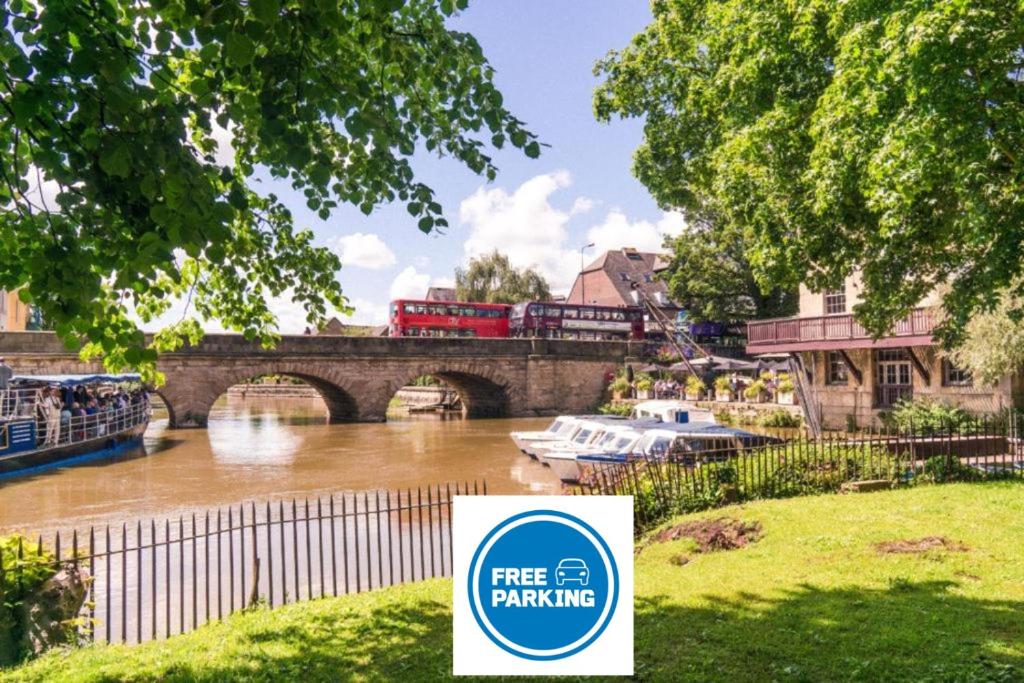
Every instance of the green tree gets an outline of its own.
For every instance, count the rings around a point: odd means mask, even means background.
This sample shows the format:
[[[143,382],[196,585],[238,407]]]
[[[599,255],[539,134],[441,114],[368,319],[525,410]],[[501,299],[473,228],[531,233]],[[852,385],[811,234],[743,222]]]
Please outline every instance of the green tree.
[[[519,270],[513,267],[505,255],[495,251],[489,254],[472,259],[465,269],[461,268],[456,269],[456,296],[461,301],[468,301],[511,304],[531,300],[547,301],[551,299],[550,287],[545,279],[532,268]]]
[[[1010,373],[1019,373],[1024,366],[1024,320],[1013,312],[1024,308],[1024,298],[1010,290],[1002,294],[997,304],[992,310],[976,315],[967,323],[962,342],[950,352],[950,358],[957,365],[970,371],[975,380],[983,384],[994,385]]]
[[[663,206],[681,208],[692,218],[743,234],[747,254],[761,285],[792,287],[803,281],[816,290],[834,287],[856,269],[862,271],[864,300],[855,313],[874,332],[881,335],[939,282],[951,284],[943,303],[948,314],[941,333],[948,344],[956,341],[974,312],[994,305],[1003,287],[1015,286],[1019,295],[1024,237],[1024,202],[1020,202],[1024,140],[1024,5],[1003,0],[848,0],[654,0],[654,21],[621,52],[613,52],[596,66],[603,79],[595,94],[595,112],[601,121],[616,116],[644,118],[644,139],[635,156],[634,172]]]
[[[187,0],[6,0],[0,12],[0,289],[17,289],[71,346],[88,339],[83,353],[103,356],[108,366],[144,365],[151,373],[156,352],[202,336],[196,316],[214,320],[269,345],[277,326],[266,298],[289,293],[317,327],[331,306],[344,310],[347,304],[335,276],[340,262],[328,249],[316,246],[311,231],[295,227],[291,213],[273,194],[259,191],[259,176],[287,180],[325,220],[340,203],[351,203],[367,214],[383,202],[401,201],[424,233],[448,225],[430,187],[416,181],[409,159],[417,148],[454,158],[491,180],[497,172],[487,149],[511,144],[536,158],[540,144],[504,106],[490,66],[472,35],[447,29],[446,20],[469,0],[224,0],[216,3]],[[150,322],[176,299],[187,299],[190,312],[148,346],[130,313]],[[218,136],[230,135],[235,158],[231,165],[217,164]]]
[[[796,314],[798,307],[798,290],[794,287],[772,287],[766,294],[757,283],[740,236],[715,230],[705,225],[687,232],[671,240],[667,245],[672,250],[672,259],[668,267],[660,276],[668,284],[670,297],[686,310],[690,318],[696,321],[738,322],[751,319],[782,317]]]

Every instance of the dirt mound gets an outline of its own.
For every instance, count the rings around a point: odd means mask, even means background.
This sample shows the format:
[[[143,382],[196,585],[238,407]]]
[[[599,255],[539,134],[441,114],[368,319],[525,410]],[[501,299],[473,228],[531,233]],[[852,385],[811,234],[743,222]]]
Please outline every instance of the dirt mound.
[[[680,524],[669,528],[655,534],[651,541],[660,543],[685,538],[691,538],[697,543],[697,552],[709,552],[742,548],[760,539],[763,528],[759,522],[743,522],[734,518],[723,517],[711,520],[699,520]]]
[[[915,553],[922,553],[932,550],[941,550],[953,552],[964,552],[970,549],[966,545],[960,542],[951,540],[942,536],[930,536],[917,539],[904,539],[877,543],[873,546],[879,553],[886,554]]]

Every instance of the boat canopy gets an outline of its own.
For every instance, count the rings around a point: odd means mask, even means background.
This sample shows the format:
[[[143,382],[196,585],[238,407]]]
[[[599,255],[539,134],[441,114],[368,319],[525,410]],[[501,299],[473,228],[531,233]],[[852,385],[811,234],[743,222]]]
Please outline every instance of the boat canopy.
[[[141,381],[141,376],[137,373],[124,373],[120,374],[72,374],[50,375],[16,375],[11,378],[11,383],[26,384],[37,384],[58,385],[63,387],[102,383],[112,383],[137,382]]]

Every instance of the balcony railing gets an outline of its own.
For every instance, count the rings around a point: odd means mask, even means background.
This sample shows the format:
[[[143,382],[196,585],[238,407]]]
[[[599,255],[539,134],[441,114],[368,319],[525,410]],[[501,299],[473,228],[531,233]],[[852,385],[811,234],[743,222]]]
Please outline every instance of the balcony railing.
[[[748,344],[753,346],[789,344],[824,341],[842,341],[871,339],[872,335],[849,314],[812,317],[800,317],[748,322]],[[912,311],[910,315],[898,322],[886,337],[903,337],[930,336],[937,323],[936,315],[933,309],[920,308]]]

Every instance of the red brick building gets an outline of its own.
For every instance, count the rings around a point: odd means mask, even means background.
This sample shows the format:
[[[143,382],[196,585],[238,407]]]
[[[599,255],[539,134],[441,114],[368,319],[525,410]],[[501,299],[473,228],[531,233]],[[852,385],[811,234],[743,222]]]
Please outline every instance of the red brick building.
[[[570,304],[590,304],[612,306],[634,306],[638,304],[633,296],[631,283],[635,283],[656,302],[670,317],[674,317],[680,308],[668,299],[667,285],[655,277],[657,272],[668,266],[668,260],[665,255],[639,251],[629,247],[618,250],[607,251],[592,262],[578,275],[566,300]]]

